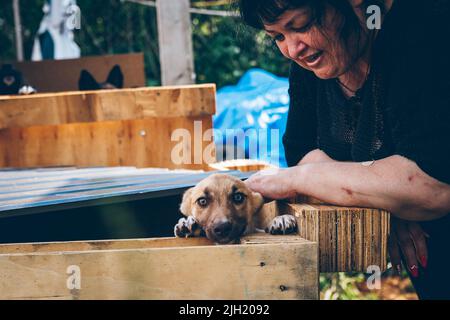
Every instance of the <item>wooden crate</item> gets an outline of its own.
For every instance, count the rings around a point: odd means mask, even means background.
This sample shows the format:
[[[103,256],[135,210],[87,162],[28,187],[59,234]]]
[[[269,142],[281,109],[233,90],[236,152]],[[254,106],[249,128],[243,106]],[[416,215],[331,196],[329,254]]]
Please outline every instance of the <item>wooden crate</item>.
[[[203,158],[197,159],[208,147],[211,154],[216,155],[213,143],[202,135],[212,127],[212,116],[215,112],[215,85],[196,85],[191,86],[147,88],[31,95],[24,97],[0,97],[0,167],[20,167],[77,166],[81,167],[96,166],[124,166],[199,169],[208,169],[208,165]],[[191,153],[190,160],[184,163],[174,163],[171,158],[172,152],[181,141],[172,141],[172,134],[175,129],[184,129],[191,134],[191,139],[182,141],[183,147]]]
[[[277,236],[257,235],[242,239],[241,244],[237,245],[216,246],[204,238],[180,239],[170,238],[135,240],[4,245],[0,245],[0,299],[259,299],[319,299],[317,244],[303,239],[297,236]]]
[[[299,235],[304,238],[318,243],[320,272],[367,272],[368,266],[378,266],[382,272],[387,269],[387,246],[390,224],[390,216],[388,212],[382,210],[361,208],[352,208],[340,207],[323,204],[285,203],[279,202],[277,210],[294,215],[297,219],[299,227]]]

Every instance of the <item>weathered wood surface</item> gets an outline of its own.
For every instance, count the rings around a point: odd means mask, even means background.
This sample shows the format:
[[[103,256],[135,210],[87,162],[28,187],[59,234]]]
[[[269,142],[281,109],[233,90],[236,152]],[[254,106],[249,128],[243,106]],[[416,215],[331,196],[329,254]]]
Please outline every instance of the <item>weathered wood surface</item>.
[[[143,53],[133,53],[131,54],[126,54],[84,57],[77,59],[51,60],[37,61],[15,62],[12,63],[16,69],[20,70],[28,82],[40,92],[53,92],[74,91],[78,90],[78,82],[80,75],[82,69],[86,69],[95,77],[98,82],[104,82],[114,65],[120,65],[124,78],[124,88],[144,87],[146,85]]]
[[[97,166],[133,166],[141,168],[148,167],[156,167],[174,169],[182,168],[195,170],[208,169],[207,159],[215,159],[215,150],[211,141],[203,140],[202,136],[194,135],[195,121],[201,122],[203,131],[212,128],[212,116],[196,117],[148,118],[143,120],[111,121],[92,123],[69,124],[57,126],[34,126],[26,128],[14,128],[6,130],[0,130],[0,167],[14,167],[18,168],[64,166],[90,167]],[[186,152],[188,160],[176,163],[171,155],[175,148],[181,144]],[[172,140],[172,134],[179,129],[187,130],[191,135],[186,139]],[[200,161],[195,161],[195,154],[201,154]],[[204,158],[204,154],[209,156]]]
[[[185,117],[208,116],[215,114],[215,85],[201,85],[170,87],[163,87],[77,92],[46,94],[39,94],[27,96],[8,96],[0,97],[0,129],[22,127],[70,124],[76,123],[110,121],[131,120],[139,120],[152,117]]]
[[[14,245],[0,245],[0,299],[232,299],[318,299],[318,275],[317,244],[303,239],[297,236],[264,236],[245,237],[240,245],[215,246],[205,239],[158,239],[104,242]],[[67,271],[69,266],[78,266],[80,271],[80,289],[69,289],[67,285],[69,275]]]
[[[215,112],[215,85],[196,85],[191,86],[148,88],[48,94],[44,94],[22,97],[0,97],[0,130],[0,157],[0,167],[91,166],[124,166],[199,169],[208,170],[208,163],[215,161],[215,147],[211,138],[205,137],[206,132],[212,128],[212,116]],[[172,153],[175,147],[180,145],[180,140],[185,151],[190,154],[187,161],[178,162],[173,160]],[[172,135],[180,129],[190,135],[187,139],[178,139]]]
[[[210,164],[209,167],[214,170],[228,171],[229,170],[236,170],[244,172],[258,171],[272,168],[276,168],[275,167],[265,162],[257,160],[247,159],[238,159],[234,160],[231,160],[215,163]]]
[[[387,243],[389,232],[390,215],[386,211],[373,209],[340,207],[321,204],[294,204],[284,203],[279,205],[278,211],[296,216],[299,227],[299,235],[304,238],[319,243],[319,263],[321,272],[366,272],[369,266],[379,266],[382,272],[387,269]]]

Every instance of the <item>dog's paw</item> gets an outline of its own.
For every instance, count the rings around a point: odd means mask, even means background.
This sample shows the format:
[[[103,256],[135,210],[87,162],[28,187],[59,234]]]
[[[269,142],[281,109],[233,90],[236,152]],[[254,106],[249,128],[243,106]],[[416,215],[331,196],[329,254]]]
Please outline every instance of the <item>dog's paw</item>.
[[[290,215],[282,215],[274,218],[267,228],[265,229],[266,233],[270,233],[270,234],[274,235],[293,234],[291,233],[297,232],[298,229],[297,222],[294,216]]]
[[[28,95],[35,94],[37,91],[33,87],[29,86],[24,86],[20,88],[18,94],[21,95]]]
[[[196,237],[203,236],[204,232],[202,228],[201,227],[192,216],[190,216],[186,218],[181,218],[175,226],[174,229],[174,235],[179,238]]]

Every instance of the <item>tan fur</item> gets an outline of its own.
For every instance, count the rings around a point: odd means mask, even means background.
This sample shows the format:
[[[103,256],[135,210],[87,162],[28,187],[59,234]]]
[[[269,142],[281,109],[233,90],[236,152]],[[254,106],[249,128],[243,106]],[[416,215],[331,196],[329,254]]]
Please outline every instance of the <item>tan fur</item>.
[[[205,232],[208,238],[220,243],[230,242],[232,240],[228,237],[222,238],[217,236],[213,231],[224,222],[229,222],[233,225],[232,234],[240,233],[237,235],[252,233],[260,229],[264,230],[270,226],[270,222],[273,222],[274,217],[269,215],[271,210],[262,210],[264,204],[264,200],[261,194],[253,192],[239,179],[235,177],[223,174],[214,174],[199,183],[199,184],[185,192],[180,208],[180,211],[187,217],[194,217],[189,221],[196,221]],[[244,200],[241,204],[235,203],[233,195],[238,193],[244,195]],[[207,199],[208,206],[203,207],[198,204],[201,198]],[[175,229],[175,234],[178,236],[177,228],[178,224]]]

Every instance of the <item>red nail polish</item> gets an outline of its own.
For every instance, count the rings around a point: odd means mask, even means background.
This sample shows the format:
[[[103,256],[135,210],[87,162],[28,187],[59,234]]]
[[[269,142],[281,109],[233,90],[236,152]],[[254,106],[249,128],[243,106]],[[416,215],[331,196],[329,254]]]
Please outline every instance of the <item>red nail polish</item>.
[[[421,264],[424,269],[426,269],[427,265],[427,257],[425,256],[421,256],[420,261]]]
[[[414,278],[418,278],[419,277],[419,273],[418,266],[414,265],[410,267],[410,270],[411,274]]]

